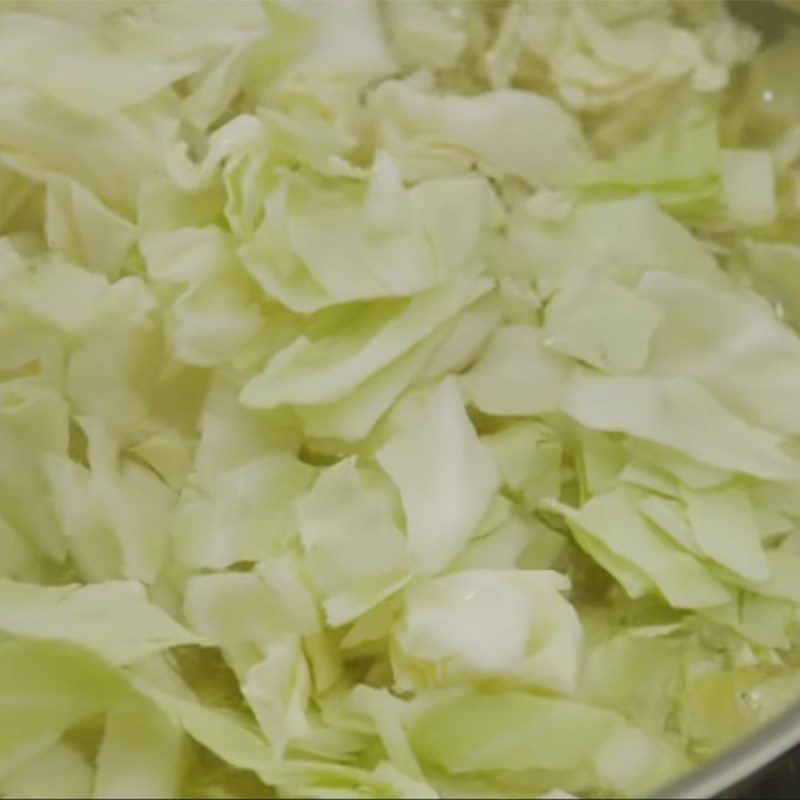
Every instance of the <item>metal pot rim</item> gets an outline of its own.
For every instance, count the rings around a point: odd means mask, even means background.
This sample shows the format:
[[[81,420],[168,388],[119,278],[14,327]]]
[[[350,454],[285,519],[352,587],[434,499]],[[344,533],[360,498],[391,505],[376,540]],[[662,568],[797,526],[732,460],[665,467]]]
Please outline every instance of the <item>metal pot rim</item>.
[[[716,757],[709,762],[650,795],[650,800],[693,800],[697,798],[712,798],[751,777],[792,748],[800,743],[800,702],[766,725]]]

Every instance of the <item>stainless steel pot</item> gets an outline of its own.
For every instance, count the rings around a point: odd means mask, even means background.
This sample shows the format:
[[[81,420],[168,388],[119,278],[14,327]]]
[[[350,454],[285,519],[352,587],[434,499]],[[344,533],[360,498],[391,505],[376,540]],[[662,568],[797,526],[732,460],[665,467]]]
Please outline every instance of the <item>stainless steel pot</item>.
[[[714,798],[751,779],[774,764],[781,756],[800,744],[800,702],[770,723],[724,752],[702,767],[690,773],[651,795],[650,800],[688,800],[692,798]],[[783,794],[784,797],[800,797],[800,769],[797,770],[798,782],[793,793]],[[752,796],[769,796],[761,793]]]

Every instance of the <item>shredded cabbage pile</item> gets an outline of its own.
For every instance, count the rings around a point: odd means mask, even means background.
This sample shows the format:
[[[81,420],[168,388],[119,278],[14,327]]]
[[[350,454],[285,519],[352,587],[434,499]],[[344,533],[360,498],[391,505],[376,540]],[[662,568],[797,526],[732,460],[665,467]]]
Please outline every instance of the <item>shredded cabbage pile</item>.
[[[787,3],[782,32],[763,35],[715,0],[229,2],[3,1],[0,12],[0,794],[7,797],[368,798],[638,796],[716,753],[800,697],[800,84],[796,81],[800,32]]]

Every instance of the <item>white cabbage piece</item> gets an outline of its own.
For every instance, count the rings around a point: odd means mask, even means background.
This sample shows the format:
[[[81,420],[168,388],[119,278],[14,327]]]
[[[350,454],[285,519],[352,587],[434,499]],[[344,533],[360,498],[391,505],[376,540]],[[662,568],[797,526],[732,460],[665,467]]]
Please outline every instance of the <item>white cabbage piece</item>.
[[[340,625],[356,618],[402,587],[411,576],[412,557],[404,537],[396,523],[395,500],[382,475],[357,467],[355,459],[351,458],[323,471],[309,492],[296,503],[295,510],[298,530],[306,556],[306,564],[312,584],[321,596],[328,620],[333,625]]]
[[[550,99],[533,93],[506,89],[470,96],[448,95],[437,97],[421,91],[408,82],[390,81],[382,84],[370,98],[381,145],[399,160],[404,176],[411,179],[463,171],[475,160],[492,175],[516,177],[534,186],[555,184],[586,161],[588,152],[580,130],[575,121]]]
[[[501,682],[507,685],[532,687],[568,694],[575,689],[581,655],[581,627],[577,614],[561,593],[569,589],[568,578],[552,571],[498,570],[474,569],[433,578],[410,586],[406,591],[405,610],[394,631],[393,663],[399,687],[406,690],[477,681]]]
[[[376,458],[398,488],[406,519],[408,548],[418,570],[425,573],[434,573],[444,568],[462,548],[477,526],[499,484],[499,477],[490,454],[475,432],[465,412],[457,383],[448,378],[431,392],[418,418],[408,421],[408,426],[400,431],[377,451]]]
[[[1,607],[0,627],[5,633],[24,638],[63,641],[81,645],[98,653],[115,663],[129,663],[159,650],[203,641],[199,637],[179,624],[158,606],[148,600],[144,586],[133,582],[110,581],[83,586],[48,587],[3,580],[0,584]]]

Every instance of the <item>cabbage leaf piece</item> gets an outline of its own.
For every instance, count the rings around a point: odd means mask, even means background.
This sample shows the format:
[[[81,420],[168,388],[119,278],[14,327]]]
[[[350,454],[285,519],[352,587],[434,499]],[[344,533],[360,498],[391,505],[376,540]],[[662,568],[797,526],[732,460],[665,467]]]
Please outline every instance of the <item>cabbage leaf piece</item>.
[[[457,384],[454,379],[447,379],[431,392],[419,417],[408,421],[407,425],[377,451],[376,458],[398,488],[406,517],[408,546],[418,569],[426,573],[434,573],[444,568],[462,548],[478,524],[499,484],[499,476],[487,448],[479,439],[466,414]]]
[[[574,609],[560,594],[570,587],[565,576],[546,570],[477,570],[461,571],[415,584],[406,590],[405,610],[394,632],[393,666],[400,688],[420,689],[437,685],[489,680],[509,685],[536,687],[561,693],[573,692],[577,679],[582,638],[580,623]]]

